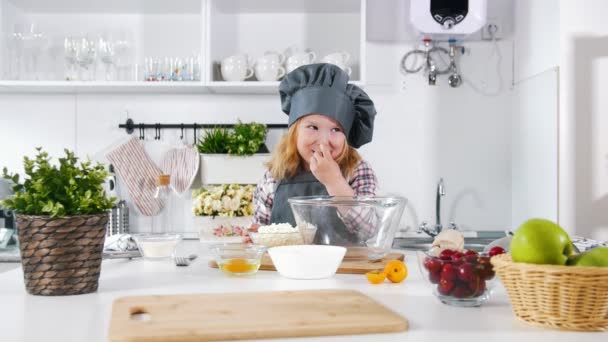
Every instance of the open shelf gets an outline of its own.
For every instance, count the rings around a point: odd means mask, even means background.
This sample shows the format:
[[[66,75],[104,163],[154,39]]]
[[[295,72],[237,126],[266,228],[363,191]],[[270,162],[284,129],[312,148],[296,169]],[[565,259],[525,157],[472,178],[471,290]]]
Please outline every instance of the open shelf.
[[[200,82],[106,82],[102,81],[97,82],[63,81],[0,81],[0,92],[9,93],[207,93],[208,89]]]
[[[245,53],[254,61],[268,51],[284,53],[287,48],[295,46],[302,50],[311,50],[317,54],[316,62],[329,53],[343,51],[350,53],[348,66],[352,68],[351,80],[362,87],[365,83],[365,0],[110,0],[0,0],[0,93],[106,93],[110,92],[153,93],[234,93],[267,94],[277,93],[278,82],[259,82],[254,77],[242,82],[224,82],[221,76],[219,64],[224,57]],[[85,38],[98,42],[102,38],[117,41],[127,41],[127,53],[122,55],[123,66],[118,76],[113,74],[110,81],[105,82],[105,67],[100,56],[96,55],[95,76],[89,76],[93,81],[67,81],[66,37]],[[195,57],[200,61],[200,80],[193,82],[143,82],[145,73],[145,58],[181,57],[185,59]],[[22,44],[18,53],[12,38],[15,31],[27,35],[33,22],[37,31],[44,34],[44,44],[38,44],[40,50],[25,49]],[[35,69],[33,56],[38,56]]]
[[[210,82],[206,84],[201,82],[110,82],[101,81],[97,82],[63,81],[0,81],[0,93],[112,93],[211,93],[224,94],[228,93],[241,94],[278,94],[278,89],[279,81],[273,82]],[[363,85],[359,82],[350,82],[361,87]]]
[[[46,82],[63,81],[67,79],[76,80],[98,81],[108,79],[121,82],[117,86],[126,87],[127,82],[144,81],[144,59],[152,58],[178,57],[185,61],[195,57],[199,62],[198,71],[202,70],[200,60],[203,53],[203,2],[199,0],[52,0],[0,0],[0,78],[7,81],[24,81],[20,87],[25,92],[28,86],[51,90],[58,87],[43,84],[38,86],[35,82]],[[70,50],[65,47],[68,40],[75,46],[82,46],[85,39],[93,46],[92,63],[84,63],[81,67],[76,47]],[[92,91],[109,87],[105,85],[101,87],[92,86],[85,82],[59,86],[63,90],[84,87]],[[115,54],[103,55],[102,44],[109,44]],[[154,86],[146,89],[175,88]],[[76,70],[68,75],[70,66]],[[106,70],[110,70],[110,76],[106,78]],[[85,71],[80,76],[78,70]]]
[[[258,0],[254,2],[245,0],[209,0],[206,23],[207,27],[207,45],[206,66],[207,82],[215,85],[223,81],[220,70],[221,61],[229,56],[246,54],[254,66],[256,60],[268,51],[283,53],[289,48],[295,46],[301,51],[313,51],[316,55],[315,62],[320,62],[324,56],[333,52],[344,51],[351,55],[347,65],[352,68],[351,81],[365,83],[365,0],[292,0],[288,1],[272,0]],[[261,86],[254,89],[265,88]]]
[[[278,94],[279,81],[273,82],[243,81],[245,82],[234,82],[217,81],[213,82],[208,82],[206,85],[210,93],[225,93],[248,94]],[[352,84],[362,86],[361,82],[349,82]]]
[[[342,13],[349,12],[356,13],[360,12],[360,0],[253,0],[214,0],[215,10],[225,13],[318,13]]]
[[[48,14],[75,13],[116,13],[159,14],[191,13],[196,11],[201,8],[201,0],[108,0],[98,1],[100,0],[6,0],[9,4],[27,13]]]

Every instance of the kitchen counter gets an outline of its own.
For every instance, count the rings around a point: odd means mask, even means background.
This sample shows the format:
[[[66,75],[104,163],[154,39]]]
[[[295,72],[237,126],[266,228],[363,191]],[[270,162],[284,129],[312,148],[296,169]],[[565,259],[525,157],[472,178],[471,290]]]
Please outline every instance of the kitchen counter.
[[[117,297],[139,295],[271,291],[318,289],[351,289],[360,291],[407,318],[410,324],[409,331],[403,333],[290,339],[290,341],[412,341],[502,341],[517,342],[545,340],[556,341],[606,341],[608,333],[578,333],[536,328],[519,322],[512,313],[505,291],[499,283],[490,301],[477,308],[463,308],[447,306],[439,302],[431,293],[431,289],[421,277],[414,253],[407,252],[406,261],[410,274],[403,283],[374,285],[369,284],[363,275],[337,275],[333,278],[321,280],[292,280],[283,278],[275,272],[261,271],[251,277],[228,277],[218,270],[207,267],[208,254],[204,254],[204,246],[194,241],[187,241],[180,246],[180,255],[197,251],[200,258],[190,266],[178,268],[168,261],[124,260],[107,260],[103,262],[98,292],[85,295],[53,297],[34,296],[26,294],[20,268],[0,272],[0,320],[1,324],[0,341],[79,341],[106,341],[112,303]]]

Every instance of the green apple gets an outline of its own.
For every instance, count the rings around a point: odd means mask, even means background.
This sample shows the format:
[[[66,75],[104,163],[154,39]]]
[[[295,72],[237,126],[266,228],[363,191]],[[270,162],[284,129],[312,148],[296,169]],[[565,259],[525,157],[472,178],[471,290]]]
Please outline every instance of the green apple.
[[[608,247],[596,247],[568,260],[568,265],[581,266],[589,266],[604,267],[608,267]]]
[[[531,219],[523,223],[515,232],[510,245],[510,251],[513,261],[518,262],[537,264],[549,264],[564,265],[573,251],[573,245],[566,231],[557,224],[551,221],[537,218],[538,219]]]

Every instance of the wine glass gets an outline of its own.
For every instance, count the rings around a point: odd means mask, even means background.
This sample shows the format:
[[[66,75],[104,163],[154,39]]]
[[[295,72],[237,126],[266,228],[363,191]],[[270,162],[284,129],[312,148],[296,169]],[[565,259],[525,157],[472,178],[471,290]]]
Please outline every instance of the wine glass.
[[[64,40],[64,56],[66,64],[66,70],[65,77],[66,81],[77,80],[78,78],[75,71],[77,62],[76,58],[77,54],[78,46],[77,39],[73,37],[66,37]]]
[[[27,61],[26,59],[27,78],[30,79],[39,80],[40,77],[39,72],[39,58],[42,54],[42,52],[45,47],[47,40],[45,34],[41,32],[35,23],[31,23],[29,30],[23,37],[23,48],[26,53]]]
[[[95,68],[89,68],[94,64],[96,55],[96,47],[95,42],[87,38],[82,38],[77,41],[76,58],[77,63],[80,67],[79,71],[81,80],[91,80],[91,69],[93,69],[93,73]]]
[[[117,72],[117,80],[127,80],[128,76],[126,74],[129,68],[129,55],[131,47],[130,41],[127,37],[128,35],[124,32],[119,34],[119,38],[114,41],[115,64]]]
[[[114,59],[115,55],[114,44],[113,42],[102,37],[99,40],[98,49],[99,57],[102,62],[105,66],[105,80],[108,81],[112,80],[112,68],[114,65]]]
[[[20,26],[16,24],[12,33],[9,34],[7,42],[8,42],[9,59],[8,74],[8,79],[20,80],[21,74],[23,51],[23,34]]]

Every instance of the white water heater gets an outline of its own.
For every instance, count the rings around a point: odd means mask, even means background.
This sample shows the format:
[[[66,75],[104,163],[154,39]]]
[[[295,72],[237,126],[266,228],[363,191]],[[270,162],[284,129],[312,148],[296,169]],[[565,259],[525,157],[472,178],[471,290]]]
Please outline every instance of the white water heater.
[[[486,24],[487,10],[487,0],[410,0],[410,20],[415,29],[425,36],[435,39],[463,38],[463,37],[474,33],[481,29]]]

